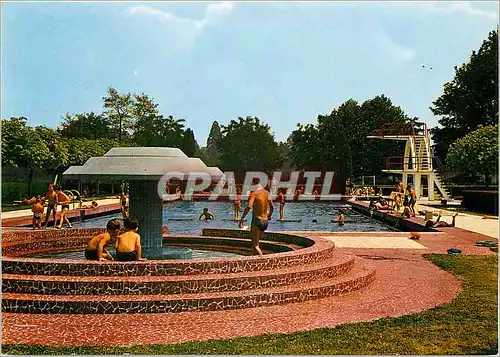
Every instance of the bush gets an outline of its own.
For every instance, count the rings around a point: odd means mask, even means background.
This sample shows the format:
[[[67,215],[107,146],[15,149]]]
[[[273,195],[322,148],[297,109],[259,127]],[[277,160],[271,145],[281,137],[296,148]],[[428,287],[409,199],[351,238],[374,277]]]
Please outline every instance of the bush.
[[[22,200],[28,197],[28,186],[27,182],[23,181],[2,181],[2,203],[9,203],[18,200]],[[44,182],[35,181],[33,184],[33,191],[35,196],[38,194],[44,195],[47,190],[47,184]]]

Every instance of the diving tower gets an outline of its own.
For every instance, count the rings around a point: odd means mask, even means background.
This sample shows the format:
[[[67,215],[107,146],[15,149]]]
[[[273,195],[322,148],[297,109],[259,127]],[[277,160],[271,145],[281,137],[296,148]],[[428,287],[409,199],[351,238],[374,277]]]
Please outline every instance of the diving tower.
[[[386,169],[382,170],[384,172],[402,175],[402,180],[406,186],[409,176],[412,176],[417,199],[423,197],[425,185],[422,184],[423,178],[426,181],[428,201],[432,201],[439,198],[449,201],[453,200],[450,193],[446,187],[439,172],[433,166],[433,159],[430,134],[425,123],[385,123],[381,128],[373,132],[374,135],[366,136],[371,139],[396,140],[401,140],[406,142],[403,156],[391,157],[386,158]],[[421,128],[415,128],[415,126],[421,126]]]

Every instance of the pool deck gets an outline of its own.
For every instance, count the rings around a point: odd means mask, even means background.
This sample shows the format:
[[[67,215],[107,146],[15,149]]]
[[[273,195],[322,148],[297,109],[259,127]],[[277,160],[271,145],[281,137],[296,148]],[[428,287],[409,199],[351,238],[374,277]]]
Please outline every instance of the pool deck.
[[[8,227],[31,226],[33,214],[30,209],[23,209],[25,210],[20,210],[5,212],[1,212],[2,227]],[[98,215],[104,215],[114,213],[121,212],[119,198],[110,198],[106,199],[96,200],[98,207],[94,209],[84,209],[85,216],[89,218]],[[68,216],[71,221],[80,219],[80,210],[77,204],[71,204]],[[58,204],[57,209],[57,219],[59,219],[61,208]],[[42,224],[45,219],[45,214],[47,210],[45,209],[42,219]],[[84,205],[90,205],[91,201],[89,201],[84,203]],[[51,226],[52,218],[49,221],[49,227]]]
[[[461,285],[453,276],[429,262],[423,255],[430,253],[446,254],[448,247],[461,248],[462,254],[479,255],[495,255],[489,248],[474,245],[479,240],[498,239],[498,221],[460,213],[456,220],[457,227],[439,228],[432,232],[422,232],[419,240],[409,240],[409,232],[339,232],[317,231],[299,232],[305,236],[318,236],[335,242],[339,252],[355,256],[358,263],[376,270],[376,279],[371,285],[361,290],[344,295],[300,303],[238,310],[160,314],[80,315],[50,314],[52,315],[3,313],[2,344],[15,344],[66,345],[127,346],[158,343],[164,344],[199,340],[226,339],[272,333],[287,333],[310,330],[415,313],[449,302],[461,292]],[[421,217],[409,219],[417,225],[425,222]],[[352,202],[362,205],[366,202]]]

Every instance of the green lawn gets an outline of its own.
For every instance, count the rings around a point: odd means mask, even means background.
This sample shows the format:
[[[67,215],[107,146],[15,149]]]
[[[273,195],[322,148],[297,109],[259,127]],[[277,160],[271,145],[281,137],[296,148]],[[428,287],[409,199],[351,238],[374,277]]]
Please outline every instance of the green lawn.
[[[265,335],[261,336],[219,341],[195,342],[167,345],[141,345],[130,348],[114,347],[51,347],[16,345],[4,345],[2,352],[10,354],[116,354],[176,354],[257,355],[261,354],[272,355],[321,355],[408,354],[412,355],[447,354],[459,355],[466,354],[496,354],[498,350],[497,320],[498,264],[498,256],[468,256],[428,255],[427,258],[443,269],[452,273],[462,282],[463,292],[451,303],[420,313],[397,318],[386,318],[371,322],[344,325],[334,328],[325,328],[303,333]]]

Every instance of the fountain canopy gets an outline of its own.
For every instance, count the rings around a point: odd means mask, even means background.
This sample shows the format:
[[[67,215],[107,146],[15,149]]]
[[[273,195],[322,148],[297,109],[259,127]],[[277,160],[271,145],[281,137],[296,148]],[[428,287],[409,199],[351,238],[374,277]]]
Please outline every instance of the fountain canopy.
[[[128,180],[159,180],[164,174],[175,171],[187,174],[191,172],[203,172],[209,174],[216,179],[224,174],[216,167],[207,167],[200,158],[190,158],[177,148],[161,147],[121,147],[110,149],[103,157],[92,157],[82,166],[72,166],[63,173],[64,177],[84,178],[93,179]]]

